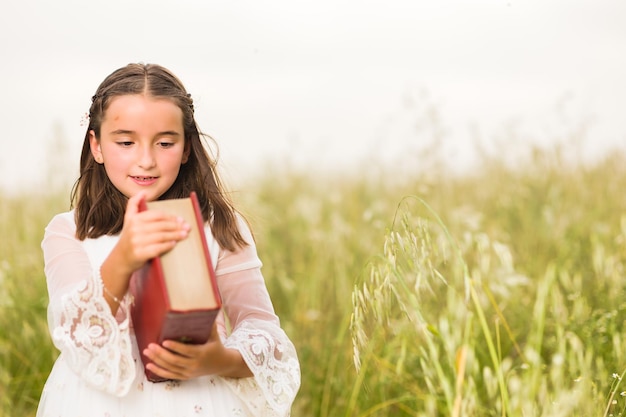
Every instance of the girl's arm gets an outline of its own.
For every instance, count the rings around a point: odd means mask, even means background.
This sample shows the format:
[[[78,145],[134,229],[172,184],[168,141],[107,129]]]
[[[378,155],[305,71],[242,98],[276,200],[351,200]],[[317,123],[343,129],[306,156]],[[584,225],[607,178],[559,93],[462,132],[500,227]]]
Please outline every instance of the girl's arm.
[[[224,310],[233,331],[225,337],[224,346],[238,351],[253,375],[253,378],[242,378],[230,380],[242,400],[248,404],[250,409],[255,410],[255,415],[287,416],[300,385],[300,366],[294,346],[280,326],[280,321],[274,310],[261,270],[262,264],[258,257],[255,244],[250,231],[243,220],[239,218],[239,229],[249,245],[235,252],[223,251],[220,255],[216,272],[220,290],[224,303]]]
[[[48,313],[48,323],[53,342],[70,368],[88,383],[98,389],[117,395],[123,395],[128,391],[136,373],[131,351],[128,311],[129,297],[122,298],[117,316],[113,316],[109,305],[103,295],[102,284],[98,269],[92,268],[92,261],[83,244],[75,238],[75,226],[72,213],[65,213],[55,217],[46,228],[42,244],[45,265],[44,266],[49,296]]]
[[[54,344],[63,354],[70,367],[87,382],[97,388],[118,395],[124,395],[128,390],[136,372],[131,352],[128,310],[131,298],[126,295],[130,273],[148,259],[174,245],[176,241],[186,237],[187,227],[176,219],[149,211],[138,213],[137,204],[143,195],[130,199],[124,222],[124,228],[119,238],[107,236],[94,240],[79,241],[75,236],[76,228],[72,213],[65,213],[54,218],[46,228],[42,244],[49,297],[48,316],[49,328]]]

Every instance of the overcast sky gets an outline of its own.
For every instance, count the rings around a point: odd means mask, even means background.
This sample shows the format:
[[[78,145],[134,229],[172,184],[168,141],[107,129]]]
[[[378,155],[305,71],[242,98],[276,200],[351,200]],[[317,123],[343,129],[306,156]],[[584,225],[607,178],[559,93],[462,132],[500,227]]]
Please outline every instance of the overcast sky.
[[[476,140],[488,147],[495,142],[506,144],[498,149],[510,158],[527,144],[560,140],[585,126],[585,156],[615,147],[626,149],[626,2],[619,0],[473,0],[309,1],[111,0],[107,1],[59,0],[54,1],[8,0],[0,5],[0,108],[1,120],[0,187],[11,189],[44,181],[51,168],[60,176],[75,174],[85,128],[79,124],[100,81],[115,69],[133,61],[163,64],[179,76],[194,98],[199,126],[218,141],[224,170],[230,175],[251,174],[267,159],[312,167],[348,166],[366,158],[390,161],[401,157],[408,164],[426,164],[417,151],[438,140],[449,157],[464,163],[471,160]],[[67,148],[60,146],[57,138],[64,138]]]

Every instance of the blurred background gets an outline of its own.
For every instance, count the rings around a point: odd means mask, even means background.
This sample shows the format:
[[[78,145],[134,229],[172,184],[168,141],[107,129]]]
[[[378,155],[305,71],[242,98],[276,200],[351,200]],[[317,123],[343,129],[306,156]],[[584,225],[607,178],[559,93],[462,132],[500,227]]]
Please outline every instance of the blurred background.
[[[454,169],[470,169],[477,153],[489,151],[513,162],[521,149],[562,143],[572,147],[572,158],[593,159],[625,144],[626,72],[626,3],[619,0],[540,0],[338,1],[227,1],[186,0],[80,1],[7,0],[1,5],[0,22],[0,92],[1,126],[0,187],[9,193],[35,185],[73,181],[85,129],[80,122],[99,83],[112,71],[130,62],[162,63],[180,77],[194,98],[200,127],[218,141],[223,172],[235,181],[272,164],[324,170],[362,168],[364,163],[392,164],[398,171],[426,165],[424,150],[434,151]]]

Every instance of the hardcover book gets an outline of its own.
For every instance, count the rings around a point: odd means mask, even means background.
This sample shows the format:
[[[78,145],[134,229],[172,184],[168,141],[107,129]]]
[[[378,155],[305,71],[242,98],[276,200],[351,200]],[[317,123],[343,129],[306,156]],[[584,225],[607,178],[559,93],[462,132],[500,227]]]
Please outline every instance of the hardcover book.
[[[196,194],[192,192],[189,198],[164,200],[143,203],[139,210],[157,210],[181,217],[191,226],[188,236],[177,243],[171,251],[149,261],[132,275],[130,282],[130,291],[134,298],[131,308],[131,317],[146,376],[151,382],[160,382],[166,380],[145,369],[150,360],[143,355],[143,350],[151,343],[161,344],[166,340],[174,340],[194,344],[202,344],[208,340],[216,317],[221,307],[221,302],[214,270],[204,232],[204,222],[200,209]]]

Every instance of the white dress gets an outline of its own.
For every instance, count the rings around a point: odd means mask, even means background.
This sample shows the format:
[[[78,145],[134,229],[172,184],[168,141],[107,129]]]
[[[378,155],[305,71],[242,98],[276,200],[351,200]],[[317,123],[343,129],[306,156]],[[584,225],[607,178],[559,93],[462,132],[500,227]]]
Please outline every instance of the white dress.
[[[280,327],[279,320],[275,313],[260,270],[261,265],[249,229],[239,218],[240,231],[250,245],[236,252],[221,250],[207,225],[205,230],[217,277],[224,308],[218,319],[218,326],[224,345],[240,352],[254,376],[242,379],[207,376],[186,381],[150,382],[145,377],[129,316],[131,297],[127,294],[114,318],[103,296],[102,282],[99,273],[101,265],[116,243],[119,236],[108,236],[80,241],[75,237],[74,212],[65,212],[54,217],[46,229],[42,245],[49,296],[48,317],[49,329],[54,343],[60,352],[43,390],[37,413],[37,417],[144,417],[227,416],[288,416],[300,383],[300,368],[294,346]],[[227,334],[223,313],[228,317],[232,332]]]

